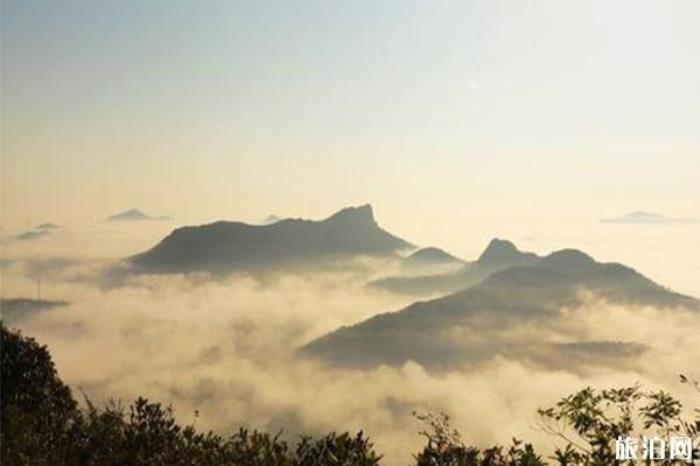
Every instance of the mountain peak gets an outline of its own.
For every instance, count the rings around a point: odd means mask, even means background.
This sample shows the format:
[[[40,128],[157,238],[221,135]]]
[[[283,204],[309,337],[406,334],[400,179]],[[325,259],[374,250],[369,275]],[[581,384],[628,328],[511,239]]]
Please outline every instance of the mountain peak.
[[[38,225],[33,229],[38,230],[54,230],[60,228],[59,225],[52,223],[43,223]]]
[[[522,254],[511,241],[496,238],[492,239],[487,247],[477,261],[482,264],[489,263],[495,263],[509,261],[522,255]]]
[[[135,208],[132,208],[125,211],[117,213],[108,217],[106,221],[132,221],[155,220],[169,220],[169,218],[165,216],[152,216],[147,214],[140,210]]]
[[[596,263],[593,258],[580,250],[570,248],[553,252],[544,258],[544,264],[560,267],[580,267],[589,266]]]
[[[135,208],[127,209],[127,210],[120,213],[123,215],[129,215],[142,217],[146,217],[147,215],[143,212],[141,210]]]
[[[259,270],[265,268],[307,264],[313,266],[329,257],[374,256],[390,256],[414,246],[380,228],[374,220],[371,206],[365,206],[345,208],[323,221],[288,219],[265,225],[253,225],[240,222],[220,222],[193,227],[183,227],[176,230],[151,249],[130,259],[131,264],[142,270],[161,272],[187,272],[210,271],[217,273],[238,270]]]
[[[682,219],[674,219],[658,213],[643,211],[633,211],[618,217],[610,218],[601,220],[604,223],[621,223],[644,224],[654,224],[671,223]]]
[[[407,260],[413,262],[435,263],[448,262],[462,262],[461,260],[443,250],[436,247],[426,247],[416,251],[406,258]]]
[[[140,210],[135,208],[132,208],[127,210],[117,213],[108,217],[107,221],[124,220],[143,220],[151,218]]]
[[[369,224],[377,224],[374,218],[372,206],[369,203],[361,206],[353,206],[345,208],[337,212],[325,220],[325,222],[342,223]]]

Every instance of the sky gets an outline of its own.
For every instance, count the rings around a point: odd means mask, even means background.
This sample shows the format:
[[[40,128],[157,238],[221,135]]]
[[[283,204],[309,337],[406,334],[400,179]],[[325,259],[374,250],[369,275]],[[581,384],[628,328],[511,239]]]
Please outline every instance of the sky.
[[[505,228],[513,218],[605,218],[638,209],[680,217],[700,217],[700,59],[700,3],[693,1],[476,1],[454,2],[1,2],[2,226],[23,228],[44,221],[66,222],[100,218],[133,206],[186,223],[226,219],[256,220],[268,215],[321,218],[346,205],[372,203],[385,224],[419,242],[442,238],[441,231],[466,229],[475,221]]]

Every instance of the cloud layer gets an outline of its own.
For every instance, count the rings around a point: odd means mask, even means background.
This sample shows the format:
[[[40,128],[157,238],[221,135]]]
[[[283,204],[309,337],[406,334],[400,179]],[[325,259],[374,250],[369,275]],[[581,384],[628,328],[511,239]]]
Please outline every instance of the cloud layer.
[[[585,356],[569,367],[553,348],[551,365],[498,355],[475,366],[433,372],[411,361],[398,368],[385,366],[362,370],[338,369],[301,358],[295,349],[325,332],[407,304],[406,298],[366,288],[366,267],[310,276],[280,275],[257,277],[237,276],[214,280],[206,276],[139,276],[129,278],[118,287],[104,288],[95,278],[109,262],[81,259],[58,261],[26,255],[4,265],[4,298],[32,288],[38,273],[52,299],[67,300],[71,304],[18,319],[15,325],[48,346],[64,379],[99,402],[112,398],[128,400],[140,395],[172,404],[183,422],[191,421],[198,410],[197,425],[227,433],[241,425],[273,430],[284,429],[284,436],[336,430],[365,430],[375,439],[378,449],[387,455],[387,465],[404,464],[422,444],[412,410],[441,410],[450,414],[467,442],[482,445],[508,441],[514,434],[548,447],[556,441],[536,429],[536,408],[554,403],[563,395],[586,385],[605,387],[640,382],[656,387],[666,387],[692,405],[694,395],[675,383],[678,374],[700,367],[696,314],[691,312],[614,306],[589,295],[578,309],[565,308],[547,325],[514,325],[490,330],[514,342],[545,341],[561,345],[558,352]],[[579,340],[638,343],[646,346],[641,356],[601,365],[607,353],[620,348],[603,346],[594,358],[589,349],[570,345]],[[469,338],[469,329],[454,329],[451,338]],[[364,264],[377,269],[381,264]]]

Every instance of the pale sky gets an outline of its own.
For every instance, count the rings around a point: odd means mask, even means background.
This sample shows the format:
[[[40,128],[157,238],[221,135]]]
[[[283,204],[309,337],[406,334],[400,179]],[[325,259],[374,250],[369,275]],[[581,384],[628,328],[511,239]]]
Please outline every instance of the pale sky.
[[[450,2],[287,2],[283,3],[127,2],[110,3],[2,2],[2,226],[95,219],[132,207],[175,217],[182,222],[226,219],[256,219],[271,214],[320,218],[347,204],[373,203],[383,222],[399,232],[428,225],[506,219],[519,215],[611,217],[632,210],[654,211],[677,217],[700,217],[700,1],[486,1]]]

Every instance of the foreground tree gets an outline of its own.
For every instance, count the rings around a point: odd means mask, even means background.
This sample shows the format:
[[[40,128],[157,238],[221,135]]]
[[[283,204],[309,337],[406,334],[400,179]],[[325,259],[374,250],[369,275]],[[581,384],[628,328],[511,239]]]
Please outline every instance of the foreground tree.
[[[23,337],[20,333],[8,331],[4,325],[0,325],[0,354],[1,362],[0,397],[1,408],[0,427],[0,452],[3,464],[57,465],[72,461],[73,446],[79,431],[80,415],[70,390],[60,379],[46,347],[38,344],[34,339]]]
[[[644,391],[639,385],[599,391],[589,387],[563,398],[554,407],[539,410],[541,429],[564,440],[564,447],[556,449],[554,458],[560,466],[578,465],[605,466],[627,464],[650,464],[644,458],[645,440],[655,438],[663,441],[664,458],[653,462],[660,465],[689,464],[686,460],[672,459],[668,440],[673,437],[695,439],[700,431],[700,411],[695,410],[696,419],[688,422],[682,418],[682,404],[665,391]],[[629,460],[625,461],[617,458],[616,440],[627,438],[637,446],[636,455],[639,461]],[[681,376],[681,383],[693,383],[697,390],[698,382],[691,382],[686,376]]]
[[[414,416],[425,424],[426,428],[418,433],[426,439],[426,446],[415,456],[416,466],[543,466],[547,464],[535,452],[532,444],[526,444],[514,438],[510,447],[497,446],[482,450],[475,447],[465,445],[462,441],[460,433],[451,427],[449,416],[443,413],[435,414],[431,413],[425,414],[414,413]]]

